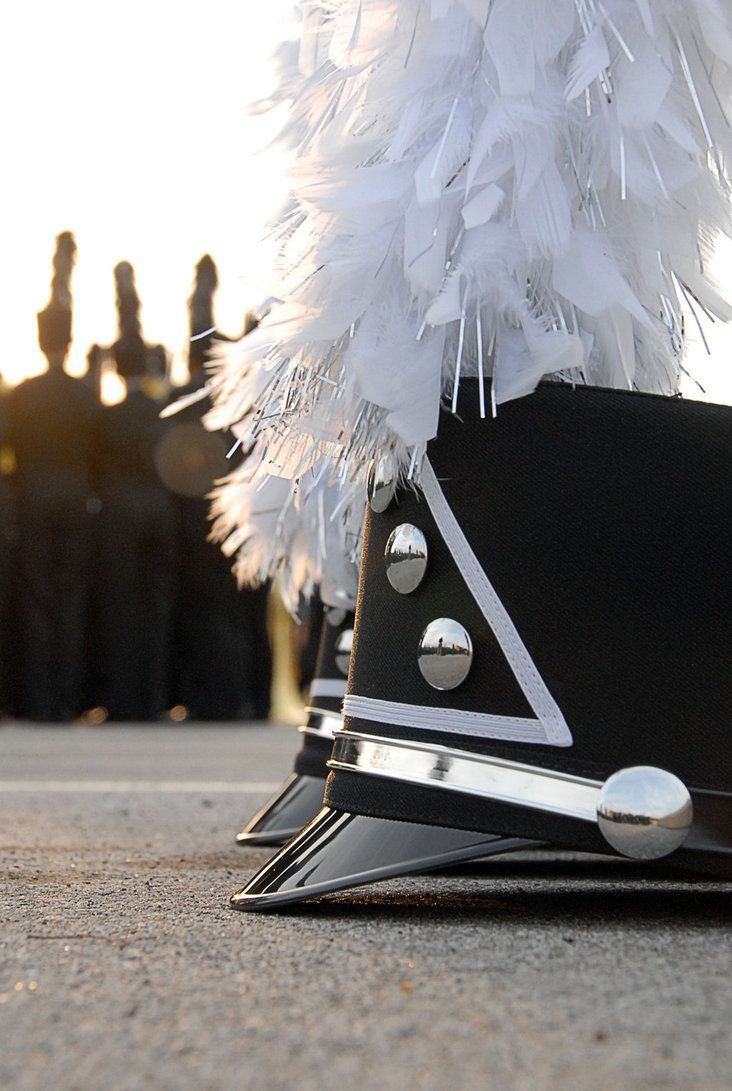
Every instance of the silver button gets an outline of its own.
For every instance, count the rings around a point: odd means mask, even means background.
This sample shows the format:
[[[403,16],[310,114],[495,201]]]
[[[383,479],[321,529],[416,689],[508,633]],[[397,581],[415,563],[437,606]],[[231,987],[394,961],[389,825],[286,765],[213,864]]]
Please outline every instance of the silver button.
[[[368,484],[368,497],[372,511],[376,513],[383,513],[389,506],[395,494],[395,482],[392,478],[387,467],[387,462],[385,458],[378,458],[372,465],[369,473]]]
[[[397,527],[390,535],[385,548],[385,561],[387,578],[394,589],[401,594],[408,594],[414,591],[422,581],[426,571],[428,556],[426,537],[418,528],[411,524],[405,523]]]
[[[336,640],[335,651],[335,661],[338,668],[344,675],[348,676],[353,638],[353,629],[347,629],[342,631]]]
[[[654,767],[639,766],[621,770],[609,777],[601,789],[597,807],[598,825],[607,842],[625,856],[635,859],[656,859],[668,855],[683,844],[693,821],[693,806],[689,791],[680,779],[668,772]]]
[[[424,631],[420,640],[418,662],[421,673],[430,686],[438,690],[446,691],[454,689],[464,681],[470,670],[473,658],[472,642],[466,629],[458,622],[449,618],[438,618],[430,623]]]
[[[347,614],[347,610],[337,607],[325,607],[325,617],[328,624],[332,627],[339,627],[345,621]]]

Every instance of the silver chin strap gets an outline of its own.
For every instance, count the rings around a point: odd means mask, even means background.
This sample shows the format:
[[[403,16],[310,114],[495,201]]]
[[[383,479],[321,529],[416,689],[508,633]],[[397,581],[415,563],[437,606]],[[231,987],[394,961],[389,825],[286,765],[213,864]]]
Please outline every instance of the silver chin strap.
[[[392,779],[411,784],[482,797],[490,800],[577,819],[597,825],[609,845],[626,857],[648,860],[662,858],[685,844],[689,848],[711,848],[715,840],[713,832],[692,831],[694,808],[689,790],[677,776],[656,767],[639,766],[618,771],[604,783],[555,771],[437,745],[372,736],[349,731],[337,732],[329,768]]]

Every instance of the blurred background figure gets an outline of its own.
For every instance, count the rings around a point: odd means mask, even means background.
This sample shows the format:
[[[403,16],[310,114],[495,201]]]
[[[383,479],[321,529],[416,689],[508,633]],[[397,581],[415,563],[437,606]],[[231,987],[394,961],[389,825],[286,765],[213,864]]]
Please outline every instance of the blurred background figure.
[[[159,415],[168,394],[165,348],[146,344],[142,335],[133,267],[126,261],[115,266],[119,337],[110,350],[118,373],[127,386],[124,401],[104,410],[100,431],[102,470],[100,489],[101,507],[95,566],[96,596],[95,632],[98,643],[98,703],[104,706],[113,720],[157,721],[170,704],[169,682],[173,608],[179,555],[177,511],[172,497],[160,480],[156,468],[156,449],[167,427]]]
[[[83,382],[68,375],[64,368],[72,337],[72,301],[70,285],[76,251],[73,235],[64,231],[56,239],[50,302],[37,316],[39,345],[47,360],[47,371],[18,385],[7,399],[8,441],[15,458],[19,533],[17,585],[21,652],[17,665],[20,674],[19,713],[39,721],[67,721],[81,712],[87,607],[90,542],[88,504],[97,467],[95,442],[101,409],[93,393]]]
[[[281,717],[299,716],[296,682],[307,654],[301,629],[296,643],[292,622],[266,588],[238,590],[227,557],[209,540],[209,495],[215,482],[231,470],[226,455],[234,437],[206,431],[201,420],[210,405],[205,389],[207,361],[216,342],[230,340],[215,329],[213,300],[218,287],[217,267],[208,254],[199,260],[189,302],[189,382],[171,396],[166,349],[144,341],[133,266],[123,261],[114,268],[118,332],[114,344],[90,346],[86,374],[76,379],[67,374],[72,325],[71,277],[75,267],[76,244],[70,231],[57,235],[50,303],[37,316],[39,342],[48,370],[8,391],[0,379],[0,710],[37,721],[155,721],[161,718],[230,721],[269,718],[273,697],[273,637],[280,651],[274,702]],[[168,420],[159,417],[163,407],[188,397],[188,406]],[[256,326],[256,319],[247,315],[244,335]]]
[[[16,628],[18,611],[14,599],[17,582],[14,578],[17,568],[17,514],[13,475],[16,469],[15,456],[10,444],[8,409],[9,388],[0,374],[0,711],[18,716],[19,705],[18,680],[18,658],[19,652]]]
[[[213,302],[218,285],[217,267],[209,255],[204,255],[196,266],[193,290],[190,299],[189,383],[175,391],[175,399],[193,398],[194,402],[167,420],[168,431],[158,449],[157,462],[161,478],[174,495],[181,535],[181,555],[174,614],[172,687],[173,703],[187,710],[191,719],[204,720],[266,719],[269,713],[272,666],[267,626],[267,588],[238,590],[229,563],[217,544],[209,542],[208,496],[216,480],[226,475],[231,467],[225,455],[234,438],[206,431],[201,420],[211,404],[206,396],[195,400],[196,393],[202,393],[206,380],[206,362],[215,341],[229,340],[215,329]],[[248,318],[244,333],[254,327]]]

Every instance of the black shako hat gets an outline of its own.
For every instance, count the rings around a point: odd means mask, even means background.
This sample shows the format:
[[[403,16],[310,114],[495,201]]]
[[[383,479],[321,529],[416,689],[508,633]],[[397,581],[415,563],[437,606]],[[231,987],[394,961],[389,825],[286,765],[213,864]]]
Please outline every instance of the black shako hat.
[[[314,678],[311,683],[305,723],[298,729],[302,737],[302,745],[295,758],[293,772],[275,794],[251,819],[236,837],[237,843],[248,846],[281,846],[297,833],[321,807],[335,732],[342,728],[341,706],[345,695],[353,636],[353,612],[327,606],[324,610]]]
[[[231,902],[238,909],[264,909],[379,879],[537,845],[628,857],[649,868],[668,862],[693,872],[732,877],[732,673],[729,669],[732,623],[729,599],[731,557],[732,408],[652,395],[545,382],[530,396],[503,405],[495,419],[480,419],[475,380],[463,380],[459,415],[445,414],[420,470],[419,488],[397,486],[378,464],[373,468],[343,732],[336,734],[322,810]]]
[[[50,299],[46,307],[37,314],[37,325],[39,346],[44,354],[65,353],[72,339],[72,298],[70,285],[77,248],[73,233],[64,230],[56,238],[56,247],[53,259],[53,273]]]

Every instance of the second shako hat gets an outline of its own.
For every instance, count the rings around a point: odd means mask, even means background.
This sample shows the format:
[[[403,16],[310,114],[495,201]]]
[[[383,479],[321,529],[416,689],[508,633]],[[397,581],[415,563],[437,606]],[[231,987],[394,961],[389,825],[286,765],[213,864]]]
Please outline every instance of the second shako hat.
[[[310,687],[305,721],[299,728],[301,745],[295,757],[292,773],[274,795],[249,821],[236,837],[237,844],[253,847],[283,845],[299,831],[321,807],[335,733],[342,728],[341,708],[346,689],[353,636],[353,612],[327,606],[323,613],[315,674]]]

